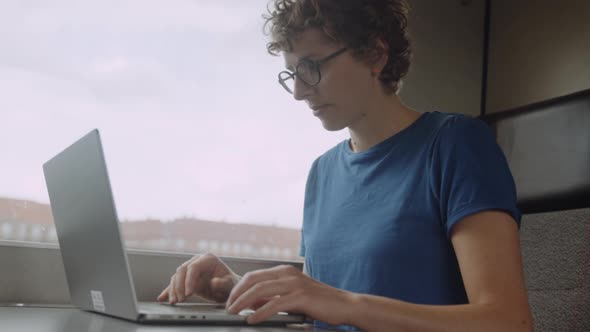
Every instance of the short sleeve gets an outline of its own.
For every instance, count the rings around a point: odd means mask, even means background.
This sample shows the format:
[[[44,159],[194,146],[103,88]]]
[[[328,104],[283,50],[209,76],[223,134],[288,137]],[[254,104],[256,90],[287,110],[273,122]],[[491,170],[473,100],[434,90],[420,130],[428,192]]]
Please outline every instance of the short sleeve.
[[[462,116],[455,116],[441,127],[434,147],[431,164],[431,187],[435,196],[438,200],[440,214],[449,239],[453,225],[465,217],[486,210],[503,210],[512,216],[520,227],[521,214],[516,205],[516,190],[514,181],[504,154],[497,143],[491,128],[481,120]]]

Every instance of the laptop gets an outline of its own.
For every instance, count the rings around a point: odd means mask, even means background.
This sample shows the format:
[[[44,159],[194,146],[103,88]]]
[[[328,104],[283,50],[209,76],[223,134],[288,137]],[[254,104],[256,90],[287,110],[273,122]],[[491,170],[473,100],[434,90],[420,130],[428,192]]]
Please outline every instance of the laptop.
[[[143,323],[170,322],[196,324],[247,325],[246,318],[251,311],[243,311],[237,315],[228,313],[223,306],[212,304],[181,304],[173,306],[157,302],[147,303],[137,301],[126,252],[121,238],[121,234],[99,132],[95,129],[77,141],[43,165],[52,211],[72,302],[81,309]],[[260,325],[282,325],[304,322],[304,315],[279,313]]]

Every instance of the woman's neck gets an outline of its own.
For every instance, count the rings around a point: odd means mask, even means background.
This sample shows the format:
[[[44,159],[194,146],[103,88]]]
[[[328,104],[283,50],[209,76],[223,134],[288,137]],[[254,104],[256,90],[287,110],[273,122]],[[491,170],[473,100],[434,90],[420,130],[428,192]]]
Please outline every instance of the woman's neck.
[[[357,152],[365,151],[390,137],[398,133],[412,124],[420,117],[422,113],[409,108],[402,103],[397,95],[395,95],[372,107],[364,113],[363,117],[357,121],[354,125],[349,127],[350,138],[350,147],[352,151]]]

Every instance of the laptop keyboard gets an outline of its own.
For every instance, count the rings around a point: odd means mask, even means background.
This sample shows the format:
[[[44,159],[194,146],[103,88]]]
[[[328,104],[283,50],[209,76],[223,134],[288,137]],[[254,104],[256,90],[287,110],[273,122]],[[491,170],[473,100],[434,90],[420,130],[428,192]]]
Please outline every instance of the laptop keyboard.
[[[138,308],[140,312],[150,314],[168,314],[172,315],[185,314],[195,314],[196,312],[213,313],[222,313],[227,314],[227,312],[224,305],[212,304],[186,303],[180,303],[175,305],[171,305],[167,303],[149,302],[138,302]]]

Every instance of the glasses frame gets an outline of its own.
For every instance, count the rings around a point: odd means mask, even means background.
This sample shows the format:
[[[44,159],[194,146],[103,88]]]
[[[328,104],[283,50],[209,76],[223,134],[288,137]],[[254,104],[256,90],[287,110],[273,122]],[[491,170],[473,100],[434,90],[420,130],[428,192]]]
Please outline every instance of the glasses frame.
[[[298,78],[307,85],[312,87],[318,85],[321,80],[321,73],[320,66],[332,59],[343,53],[349,48],[344,47],[321,59],[317,60],[303,59],[297,64],[295,68],[295,73],[288,70],[282,71],[278,73],[278,81],[288,93],[293,94],[294,92],[289,87],[286,82],[290,79],[296,80],[296,76]],[[301,65],[308,64],[309,68],[313,68],[318,74],[318,78],[316,82],[308,82],[297,74]],[[285,73],[286,77],[282,77]]]

